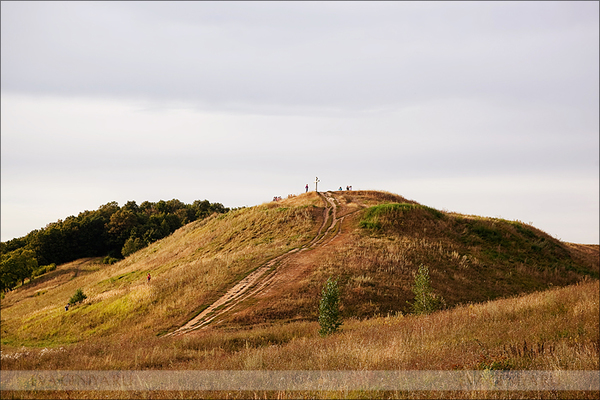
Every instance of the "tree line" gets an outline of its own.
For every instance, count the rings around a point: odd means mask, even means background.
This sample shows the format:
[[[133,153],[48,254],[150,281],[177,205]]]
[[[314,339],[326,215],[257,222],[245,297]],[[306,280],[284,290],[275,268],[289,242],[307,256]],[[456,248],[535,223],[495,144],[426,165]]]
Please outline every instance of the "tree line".
[[[19,282],[24,283],[26,279],[40,274],[42,268],[73,261],[80,258],[106,256],[106,260],[117,260],[123,258],[153,242],[169,235],[182,226],[193,221],[203,219],[214,213],[224,213],[230,210],[219,203],[211,203],[207,200],[197,200],[188,205],[175,199],[167,201],[144,202],[139,205],[134,201],[130,201],[121,207],[115,202],[110,202],[93,211],[86,211],[49,224],[44,228],[32,231],[25,236],[0,243],[0,291],[13,289]]]

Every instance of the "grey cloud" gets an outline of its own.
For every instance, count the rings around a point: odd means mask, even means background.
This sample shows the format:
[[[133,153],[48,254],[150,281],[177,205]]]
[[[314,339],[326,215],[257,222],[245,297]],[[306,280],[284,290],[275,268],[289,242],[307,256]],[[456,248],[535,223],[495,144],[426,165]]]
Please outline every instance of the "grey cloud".
[[[72,201],[74,212],[81,211],[74,198],[95,206],[114,199],[121,201],[180,197],[182,201],[194,201],[196,194],[230,205],[253,204],[300,189],[318,174],[329,190],[342,185],[393,191],[438,207],[464,201],[464,212],[478,212],[467,207],[489,202],[489,207],[523,201],[522,210],[538,210],[541,198],[565,196],[560,185],[579,177],[572,207],[597,210],[599,103],[599,2],[1,2],[2,177],[2,235],[5,240],[6,215],[17,215],[22,203],[34,208],[37,191],[52,193],[55,208]],[[540,193],[527,190],[537,179],[548,179]],[[597,237],[597,220],[585,226],[587,237]],[[550,217],[557,205],[548,203],[543,214]],[[28,229],[35,229],[53,219],[47,218]],[[504,200],[493,202],[500,191]]]
[[[598,39],[589,41],[590,30],[597,29],[597,22],[588,16],[598,5],[573,7],[564,3],[536,7],[486,4],[470,6],[455,4],[430,6],[405,3],[377,4],[283,4],[239,3],[225,4],[200,2],[176,4],[156,3],[81,3],[76,5],[52,4],[41,6],[40,14],[25,12],[26,6],[15,4],[2,5],[11,14],[2,21],[2,90],[122,97],[156,98],[191,101],[201,106],[219,104],[223,107],[294,106],[356,110],[405,105],[439,96],[495,96],[521,100],[535,94],[556,100],[565,96],[575,102],[583,94],[586,102],[597,93],[582,83],[597,78]],[[552,23],[554,41],[547,42],[548,20]]]

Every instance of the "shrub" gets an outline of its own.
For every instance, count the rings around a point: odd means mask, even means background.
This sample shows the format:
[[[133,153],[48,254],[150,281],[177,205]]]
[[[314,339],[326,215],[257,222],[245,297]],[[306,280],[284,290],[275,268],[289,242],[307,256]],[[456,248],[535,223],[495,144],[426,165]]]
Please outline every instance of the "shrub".
[[[322,295],[319,305],[319,317],[318,319],[320,327],[319,334],[323,337],[336,332],[342,324],[342,320],[339,309],[340,299],[340,294],[337,280],[333,280],[329,277],[327,281],[323,286]]]
[[[417,273],[415,276],[415,281],[412,290],[415,296],[414,304],[411,305],[415,314],[429,314],[442,308],[445,304],[444,298],[436,295],[431,287],[428,267],[421,264]]]
[[[48,272],[56,270],[56,265],[57,264],[53,263],[52,264],[44,266],[42,266],[32,272],[32,277],[36,277],[44,274]]]
[[[70,297],[69,304],[75,304],[81,302],[87,298],[87,297],[83,292],[81,288],[79,288],[71,298]]]
[[[103,264],[106,264],[111,265],[119,261],[119,259],[110,256],[106,256],[103,260]]]
[[[129,256],[129,255],[134,253],[146,247],[146,244],[142,239],[138,238],[134,238],[130,237],[125,243],[121,251],[122,255],[125,257]]]

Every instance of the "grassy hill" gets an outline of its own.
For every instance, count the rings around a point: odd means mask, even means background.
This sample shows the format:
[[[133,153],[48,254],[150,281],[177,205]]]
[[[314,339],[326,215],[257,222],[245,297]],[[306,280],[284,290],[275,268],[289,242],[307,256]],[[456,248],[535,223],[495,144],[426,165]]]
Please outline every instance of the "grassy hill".
[[[531,226],[520,222],[442,212],[387,192],[355,191],[351,192],[309,193],[281,201],[236,210],[185,225],[173,234],[111,266],[93,258],[67,263],[6,294],[1,304],[2,369],[206,368],[213,369],[414,368],[435,369],[499,367],[508,368],[598,368],[598,302],[599,246],[564,243]],[[345,321],[342,334],[326,339],[317,338],[317,308],[321,287],[328,277],[338,278],[342,293],[342,311]],[[429,266],[433,289],[445,299],[448,310],[425,317],[409,316],[414,274],[421,264]],[[167,336],[227,295],[233,297],[205,318],[206,326],[180,336]],[[65,312],[64,306],[79,287],[88,297]],[[244,288],[239,283],[255,275]],[[576,356],[565,356],[575,348]]]
[[[355,317],[363,318],[409,311],[413,296],[411,290],[414,280],[414,274],[420,264],[429,266],[433,289],[445,299],[448,307],[471,302],[480,302],[575,283],[585,276],[598,279],[598,246],[583,246],[563,243],[529,225],[518,222],[446,213],[400,199],[388,199],[396,202],[373,205],[365,200],[373,200],[373,193],[353,193],[340,195],[341,208],[360,202],[367,206],[344,221],[341,235],[328,248],[316,249],[311,265],[291,282],[282,282],[281,288],[254,300],[253,306],[232,316],[232,322],[249,324],[268,321],[274,317],[281,318],[315,320],[322,284],[329,276],[338,277],[342,288],[343,313],[346,318]]]
[[[170,236],[147,247],[118,263],[108,266],[100,263],[100,259],[85,259],[65,264],[6,295],[2,302],[2,344],[40,346],[65,344],[96,337],[134,331],[149,335],[155,335],[181,325],[215,299],[231,285],[262,263],[286,250],[302,244],[315,234],[314,209],[307,204],[288,208],[275,204],[267,204],[212,217],[186,225]],[[82,288],[87,297],[84,303],[65,312],[64,307],[78,288]],[[145,281],[148,273],[152,276],[150,284]]]

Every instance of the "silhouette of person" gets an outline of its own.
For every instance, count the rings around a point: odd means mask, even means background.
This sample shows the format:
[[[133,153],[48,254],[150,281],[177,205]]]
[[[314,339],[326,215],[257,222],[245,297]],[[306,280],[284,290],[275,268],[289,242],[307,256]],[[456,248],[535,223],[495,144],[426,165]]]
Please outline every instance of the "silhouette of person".
[[[309,187],[309,186],[307,183],[305,187],[305,191],[307,194]]]

